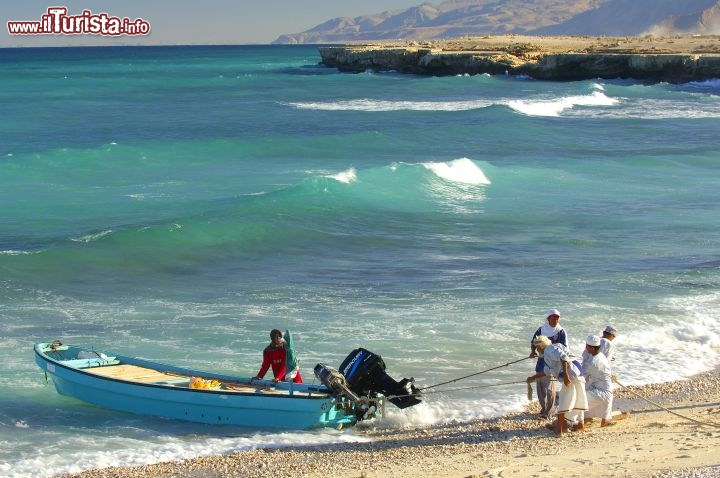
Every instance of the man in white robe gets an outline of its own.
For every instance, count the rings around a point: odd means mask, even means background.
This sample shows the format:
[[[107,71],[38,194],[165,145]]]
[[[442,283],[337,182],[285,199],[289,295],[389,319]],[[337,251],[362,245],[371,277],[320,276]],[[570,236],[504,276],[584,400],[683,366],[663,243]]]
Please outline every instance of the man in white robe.
[[[617,334],[617,330],[613,326],[609,325],[603,330],[601,340],[600,348],[600,352],[605,355],[611,364],[614,359],[615,351],[616,347],[613,341]]]
[[[611,377],[611,368],[608,359],[601,351],[601,340],[599,336],[591,335],[586,338],[586,349],[584,354],[583,369],[583,375],[585,378],[585,386],[588,406],[588,410],[585,415],[585,423],[589,422],[594,418],[601,418],[601,426],[608,426],[613,424],[612,419],[612,409],[613,397]]]

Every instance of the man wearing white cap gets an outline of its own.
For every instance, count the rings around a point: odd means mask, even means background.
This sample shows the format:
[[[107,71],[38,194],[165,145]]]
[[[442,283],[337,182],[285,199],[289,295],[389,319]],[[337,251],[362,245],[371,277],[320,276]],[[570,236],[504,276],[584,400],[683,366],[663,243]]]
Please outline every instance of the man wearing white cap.
[[[603,330],[600,340],[600,352],[604,354],[607,358],[610,363],[614,360],[615,348],[615,344],[612,342],[617,335],[617,330],[613,326],[609,325]]]
[[[607,358],[601,351],[601,338],[595,335],[589,335],[586,339],[586,345],[583,364],[583,375],[585,378],[585,386],[588,406],[588,410],[585,415],[585,423],[595,418],[601,418],[601,426],[608,426],[614,424],[612,421],[612,408],[613,396],[611,378],[611,370],[609,362]]]
[[[539,336],[544,336],[548,338],[552,344],[559,343],[568,348],[568,342],[566,333],[562,326],[559,325],[560,317],[560,312],[556,309],[551,309],[546,315],[546,319],[545,323],[535,331],[531,341],[531,352],[529,356],[531,358],[537,357],[535,372],[543,372],[545,366],[543,357],[537,353],[534,343],[535,339]],[[538,418],[543,419],[550,418],[555,402],[555,390],[554,383],[550,375],[540,377],[536,381],[536,390],[540,406],[540,413]]]

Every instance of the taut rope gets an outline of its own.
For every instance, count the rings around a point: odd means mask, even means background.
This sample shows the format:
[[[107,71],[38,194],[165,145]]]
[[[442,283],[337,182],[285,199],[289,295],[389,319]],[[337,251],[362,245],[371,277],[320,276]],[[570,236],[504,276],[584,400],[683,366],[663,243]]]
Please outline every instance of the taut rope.
[[[425,392],[421,395],[443,393],[448,393],[452,392],[485,388],[511,385],[516,384],[527,383],[524,381],[519,381],[515,382],[506,382],[493,384],[473,386],[463,387],[452,389],[429,391],[431,392]],[[389,395],[385,397],[389,399],[394,398],[415,397],[419,396],[416,394],[408,394],[404,395]]]
[[[665,407],[658,403],[653,401],[648,398],[643,396],[638,393],[631,390],[617,379],[617,377],[613,376],[612,380],[628,392],[645,401],[667,412],[677,416],[681,418],[695,423],[704,426],[709,426],[717,428],[720,428],[720,424],[712,422],[705,422],[694,419],[675,412]]]
[[[420,388],[417,389],[420,391],[437,387],[462,380],[494,370],[514,364],[530,358],[531,357],[525,357],[520,359],[510,362],[478,372],[441,383]]]

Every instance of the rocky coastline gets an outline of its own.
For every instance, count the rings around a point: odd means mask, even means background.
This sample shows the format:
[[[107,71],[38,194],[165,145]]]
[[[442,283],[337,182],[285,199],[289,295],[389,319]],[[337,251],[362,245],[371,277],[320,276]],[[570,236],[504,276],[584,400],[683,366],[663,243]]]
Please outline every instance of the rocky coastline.
[[[720,78],[720,36],[630,37],[553,37],[509,35],[498,36],[470,37],[427,42],[385,42],[318,47],[322,64],[345,72],[388,71],[435,76],[488,74],[493,75],[524,75],[538,80],[561,81],[574,81],[592,79],[631,79],[649,82],[682,83]]]

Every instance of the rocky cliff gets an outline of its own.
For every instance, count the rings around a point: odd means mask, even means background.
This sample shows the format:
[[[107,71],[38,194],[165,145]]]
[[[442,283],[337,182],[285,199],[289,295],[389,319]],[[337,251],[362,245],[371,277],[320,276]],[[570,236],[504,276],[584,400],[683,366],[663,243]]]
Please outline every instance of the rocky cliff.
[[[716,37],[679,37],[660,39],[649,37],[642,38],[534,37],[514,37],[486,37],[453,42],[403,45],[394,44],[352,45],[337,47],[320,47],[321,63],[348,72],[373,71],[394,71],[424,75],[491,74],[526,75],[536,79],[564,81],[600,78],[606,79],[629,78],[646,81],[678,83],[720,78],[720,40]]]

